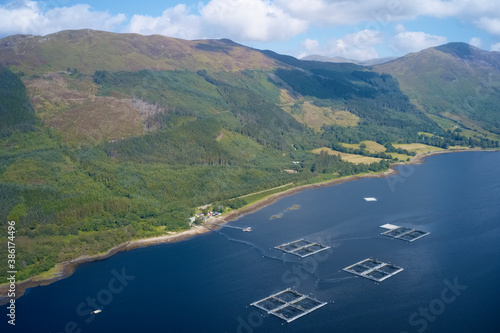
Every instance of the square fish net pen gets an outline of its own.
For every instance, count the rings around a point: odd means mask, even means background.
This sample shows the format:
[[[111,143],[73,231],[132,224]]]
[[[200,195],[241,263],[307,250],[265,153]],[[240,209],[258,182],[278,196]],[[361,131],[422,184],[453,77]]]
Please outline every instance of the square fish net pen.
[[[429,234],[429,232],[414,229],[402,226],[395,226],[395,228],[389,230],[382,233],[382,235],[390,237],[396,239],[400,239],[408,242],[412,242]]]
[[[293,254],[303,258],[317,253],[330,248],[331,247],[316,242],[312,242],[304,239],[300,239],[289,243],[285,243],[275,247],[275,248],[280,250],[286,253]]]
[[[381,282],[388,278],[393,276],[398,273],[404,270],[404,269],[395,265],[376,260],[370,259],[366,259],[345,268],[344,269],[346,272],[379,282]]]
[[[289,323],[327,304],[326,302],[321,302],[291,289],[287,289],[253,303],[251,305],[256,307],[282,319]]]

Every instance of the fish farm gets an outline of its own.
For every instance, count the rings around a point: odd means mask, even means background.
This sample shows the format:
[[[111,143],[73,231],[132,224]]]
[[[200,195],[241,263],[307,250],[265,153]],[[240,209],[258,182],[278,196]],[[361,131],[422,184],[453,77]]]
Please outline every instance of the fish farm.
[[[370,259],[365,259],[348,267],[344,268],[344,271],[366,278],[373,280],[377,282],[381,282],[390,277],[391,277],[400,272],[403,271],[403,268],[390,264],[381,261]]]
[[[322,302],[302,294],[289,288],[253,303],[250,304],[268,313],[276,316],[288,322],[289,323],[327,304],[326,302]]]
[[[412,242],[429,234],[429,232],[423,231],[402,226],[398,226],[390,224],[387,224],[380,227],[390,229],[380,234],[396,239],[400,239],[408,242]]]
[[[287,253],[293,254],[299,256],[303,258],[317,253],[330,248],[331,247],[315,242],[311,242],[304,239],[300,239],[289,243],[285,243],[275,247],[275,248]]]

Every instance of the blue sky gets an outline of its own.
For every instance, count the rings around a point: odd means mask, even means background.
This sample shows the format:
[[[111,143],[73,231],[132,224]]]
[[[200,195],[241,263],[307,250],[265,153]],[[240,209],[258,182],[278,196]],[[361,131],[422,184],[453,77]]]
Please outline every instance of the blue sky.
[[[245,0],[159,1],[147,0],[128,2],[113,0],[58,0],[38,1],[14,0],[0,2],[0,37],[21,33],[26,34],[45,35],[62,30],[88,28],[116,32],[133,32],[147,35],[156,34],[187,39],[218,38],[229,38],[239,43],[261,49],[267,49],[299,57],[311,54],[343,57],[362,60],[391,56],[399,56],[449,42],[466,42],[486,50],[500,51],[500,2],[489,0],[359,0],[355,1],[337,0]]]

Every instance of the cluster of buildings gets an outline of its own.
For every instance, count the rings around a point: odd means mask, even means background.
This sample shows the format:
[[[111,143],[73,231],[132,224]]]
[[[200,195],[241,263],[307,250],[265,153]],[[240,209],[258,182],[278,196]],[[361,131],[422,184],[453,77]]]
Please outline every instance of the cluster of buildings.
[[[194,216],[190,218],[190,224],[194,223],[196,220],[198,218],[205,222],[206,220],[210,218],[220,216],[222,213],[220,211],[216,211],[208,210],[207,214],[206,215],[202,212],[198,213]],[[223,209],[223,206],[218,206],[217,208],[221,210]]]

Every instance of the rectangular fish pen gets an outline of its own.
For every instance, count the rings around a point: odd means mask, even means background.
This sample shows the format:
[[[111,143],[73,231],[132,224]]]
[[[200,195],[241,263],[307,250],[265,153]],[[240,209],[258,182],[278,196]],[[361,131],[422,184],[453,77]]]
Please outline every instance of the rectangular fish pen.
[[[431,233],[427,232],[402,226],[389,225],[387,224],[380,227],[390,229],[380,234],[389,237],[396,239],[400,239],[408,242],[412,242],[425,236]]]
[[[365,259],[343,269],[344,271],[366,278],[373,280],[377,282],[381,282],[388,278],[393,276],[398,273],[404,270],[404,269],[395,265],[386,263],[381,261],[370,259]]]
[[[293,254],[299,256],[303,258],[317,253],[330,248],[331,247],[315,242],[311,242],[304,239],[300,239],[292,242],[285,243],[275,247],[275,248],[287,253]]]
[[[326,302],[322,302],[302,294],[289,288],[282,291],[250,304],[268,313],[276,316],[288,322],[289,323],[327,304]]]

